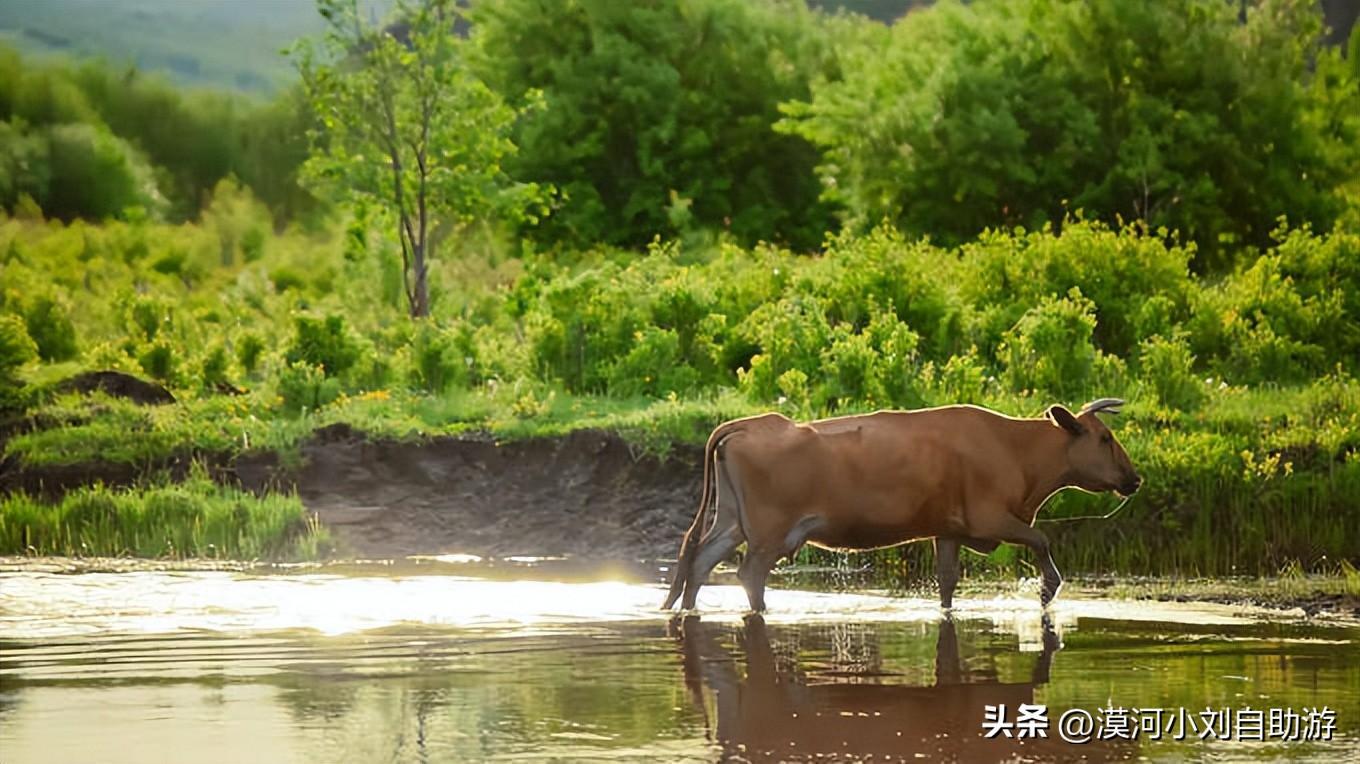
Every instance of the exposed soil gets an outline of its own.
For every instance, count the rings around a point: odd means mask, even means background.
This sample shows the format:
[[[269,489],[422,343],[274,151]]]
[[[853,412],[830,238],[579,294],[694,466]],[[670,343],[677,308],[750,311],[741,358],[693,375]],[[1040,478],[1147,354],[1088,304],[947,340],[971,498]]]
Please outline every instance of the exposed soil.
[[[361,557],[394,557],[415,554],[462,553],[489,556],[577,556],[595,559],[635,560],[674,557],[680,538],[696,512],[699,494],[701,453],[696,449],[678,450],[665,460],[636,454],[617,435],[596,431],[580,431],[564,437],[532,439],[499,444],[488,438],[441,438],[416,442],[370,441],[344,425],[322,429],[303,449],[304,465],[295,478],[300,497],[336,535],[344,550]]]
[[[101,391],[110,396],[122,398],[144,405],[156,405],[174,403],[175,397],[163,386],[121,372],[104,370],[81,373],[64,381],[58,385],[58,390],[78,392],[84,394]]]

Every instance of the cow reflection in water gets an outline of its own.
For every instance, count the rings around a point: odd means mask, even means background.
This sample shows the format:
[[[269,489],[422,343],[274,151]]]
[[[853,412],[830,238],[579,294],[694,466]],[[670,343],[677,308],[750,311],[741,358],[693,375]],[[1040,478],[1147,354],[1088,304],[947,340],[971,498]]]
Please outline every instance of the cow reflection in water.
[[[1108,741],[1092,741],[1084,745],[1067,744],[1057,735],[1057,711],[1050,713],[1049,738],[985,738],[983,732],[984,705],[1006,705],[1007,720],[1014,721],[1019,705],[1034,703],[1034,688],[1048,682],[1050,667],[1060,640],[1045,619],[1043,647],[1028,682],[1004,683],[989,672],[970,672],[961,665],[955,623],[948,619],[940,623],[933,686],[908,686],[870,682],[883,678],[852,658],[848,667],[839,663],[829,678],[819,681],[776,657],[762,617],[750,614],[739,636],[744,644],[747,671],[743,680],[731,653],[720,643],[721,626],[701,622],[697,615],[672,621],[673,633],[681,640],[686,684],[727,759],[781,761],[810,759],[855,760],[871,757],[878,760],[991,761],[1008,760],[1045,761],[1125,759],[1137,752],[1127,744],[1113,748]],[[716,707],[716,731],[704,700],[704,685],[714,692]],[[859,674],[860,682],[846,682],[846,676]]]

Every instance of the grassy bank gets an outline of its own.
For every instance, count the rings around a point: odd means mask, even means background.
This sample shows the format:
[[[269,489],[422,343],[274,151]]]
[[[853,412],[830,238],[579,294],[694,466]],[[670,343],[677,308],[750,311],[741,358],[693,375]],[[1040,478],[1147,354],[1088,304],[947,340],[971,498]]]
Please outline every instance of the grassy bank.
[[[138,488],[112,489],[99,485],[74,490],[56,502],[46,502],[20,493],[0,498],[0,554],[166,558],[314,560],[330,552],[330,535],[306,511],[297,497],[274,494],[261,497],[216,484],[199,474],[180,484]]]
[[[432,272],[436,314],[426,322],[407,319],[391,249],[364,228],[263,235],[248,252],[222,249],[261,224],[248,213],[195,225],[0,222],[4,328],[12,349],[3,385],[14,433],[4,446],[11,470],[109,461],[152,473],[169,459],[270,450],[295,463],[302,443],[320,427],[343,422],[372,437],[406,439],[478,431],[509,439],[595,428],[618,431],[643,451],[666,454],[675,444],[698,444],[723,419],[773,409],[800,419],[872,410],[971,402],[1016,415],[1037,415],[1048,405],[1116,395],[1130,402],[1112,424],[1145,479],[1145,489],[1115,519],[1046,524],[1068,572],[1163,575],[1273,574],[1291,564],[1313,572],[1360,558],[1360,366],[1360,331],[1360,236],[1281,229],[1269,251],[1243,250],[1233,270],[1202,274],[1191,270],[1194,249],[1156,232],[1071,221],[1060,231],[992,233],[961,247],[944,248],[885,230],[833,238],[817,256],[704,240],[656,245],[645,252],[509,253],[492,238],[474,240]],[[57,382],[79,371],[106,367],[157,380],[175,394],[177,403],[155,406],[60,392]],[[1052,503],[1045,518],[1100,514],[1114,506],[1109,499],[1071,494]],[[926,568],[929,551],[920,545],[870,556],[884,570]],[[1007,548],[971,565],[1021,569],[1026,555]]]

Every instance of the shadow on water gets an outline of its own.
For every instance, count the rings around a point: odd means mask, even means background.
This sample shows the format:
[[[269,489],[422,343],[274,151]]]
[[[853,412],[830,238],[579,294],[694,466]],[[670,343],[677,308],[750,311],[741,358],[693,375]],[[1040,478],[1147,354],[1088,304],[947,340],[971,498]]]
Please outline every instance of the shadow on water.
[[[937,634],[933,683],[916,686],[880,682],[885,677],[871,657],[867,662],[850,653],[823,671],[811,672],[771,641],[770,630],[761,616],[747,616],[738,638],[745,655],[745,677],[738,674],[736,657],[721,642],[722,627],[693,616],[672,620],[669,631],[681,644],[685,682],[693,704],[703,712],[710,737],[721,746],[724,758],[778,761],[822,759],[828,757],[989,761],[1019,758],[1038,761],[1123,759],[1132,756],[1137,748],[1129,741],[1097,741],[1079,746],[1067,744],[1050,731],[1033,738],[986,737],[981,725],[986,705],[1006,706],[1012,720],[1020,706],[1035,704],[1035,688],[1048,683],[1053,659],[1062,642],[1050,622],[1045,618],[1041,649],[1027,682],[1002,682],[992,670],[969,670],[961,660],[956,626],[952,618],[940,622]],[[715,708],[710,715],[704,688],[713,694]]]

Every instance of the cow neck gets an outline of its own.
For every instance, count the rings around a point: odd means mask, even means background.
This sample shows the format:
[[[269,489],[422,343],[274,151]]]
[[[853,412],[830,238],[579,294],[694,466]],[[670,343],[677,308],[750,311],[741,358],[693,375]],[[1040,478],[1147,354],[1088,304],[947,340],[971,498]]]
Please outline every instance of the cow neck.
[[[1046,419],[1024,420],[1018,434],[1017,452],[1021,454],[1022,469],[1024,473],[1026,490],[1022,513],[1026,521],[1031,521],[1048,498],[1061,489],[1072,485],[1067,459],[1068,434]]]

